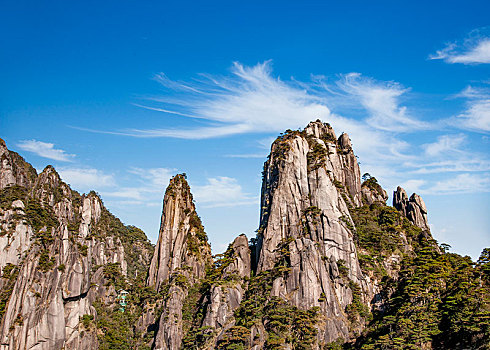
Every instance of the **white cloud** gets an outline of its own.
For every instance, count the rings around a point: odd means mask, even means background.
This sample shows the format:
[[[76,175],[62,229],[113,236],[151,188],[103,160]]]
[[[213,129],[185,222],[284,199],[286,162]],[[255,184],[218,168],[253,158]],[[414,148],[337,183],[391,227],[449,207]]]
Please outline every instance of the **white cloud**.
[[[428,128],[427,123],[419,120],[409,114],[406,106],[400,106],[399,98],[409,90],[404,88],[400,84],[393,82],[378,82],[370,78],[363,77],[360,73],[351,73],[344,76],[337,84],[342,90],[352,96],[357,96],[362,106],[369,112],[370,116],[367,121],[373,128],[389,131],[412,131],[414,130]]]
[[[147,188],[154,188],[160,191],[168,186],[169,182],[171,178],[177,171],[177,169],[169,168],[150,168],[146,169],[134,167],[129,170],[130,174],[131,173],[139,176],[147,186]]]
[[[164,96],[149,98],[147,102],[156,105],[144,107],[164,113],[168,117],[181,117],[201,120],[195,128],[131,130],[109,132],[109,133],[139,137],[171,137],[189,139],[203,139],[245,133],[255,133],[276,134],[285,130],[302,128],[309,122],[319,118],[331,124],[337,132],[348,132],[364,165],[377,165],[381,162],[413,159],[406,153],[410,148],[408,143],[400,139],[393,131],[411,131],[426,128],[427,124],[413,116],[406,107],[400,105],[401,96],[409,90],[394,82],[379,82],[356,73],[341,76],[340,81],[332,84],[326,83],[324,78],[319,76],[313,77],[311,82],[301,82],[294,79],[283,80],[273,75],[271,63],[269,61],[249,67],[234,62],[230,75],[224,76],[214,76],[201,74],[199,78],[187,82],[171,80],[162,73],[154,78],[170,91]],[[368,112],[368,117],[358,120],[344,117],[331,111],[329,104],[343,108],[360,108]],[[259,149],[269,149],[272,139],[263,139],[257,151],[227,155],[236,158],[264,158],[267,152]]]
[[[455,153],[461,152],[459,148],[466,138],[464,134],[457,135],[445,135],[439,136],[436,142],[423,145],[425,152],[428,156],[437,156],[442,153],[453,152],[457,152]]]
[[[152,203],[159,201],[169,183],[171,177],[176,173],[176,169],[166,168],[148,168],[146,169],[134,167],[128,170],[129,173],[137,176],[133,182],[137,182],[138,186],[120,186],[117,190],[101,192],[104,196],[116,198],[124,198]]]
[[[348,105],[355,103],[368,111],[370,116],[367,120],[372,128],[393,131],[404,131],[425,128],[426,124],[409,114],[406,107],[399,105],[399,97],[408,91],[395,82],[384,83],[353,73],[343,76],[337,85],[330,85],[323,82],[319,76],[310,82],[301,82],[294,79],[286,80],[273,76],[271,62],[267,61],[250,67],[235,62],[228,76],[213,76],[204,74],[190,82],[172,81],[163,72],[154,78],[170,92],[166,96],[148,98],[149,103],[157,106],[139,105],[137,106],[164,113],[169,116],[204,120],[207,125],[193,128],[175,128],[135,129],[108,132],[108,133],[139,137],[169,137],[189,139],[202,139],[248,133],[278,133],[288,129],[295,129],[303,127],[312,120],[321,119],[335,124],[340,119],[348,123],[355,122],[332,113],[328,105],[337,99]]]
[[[143,204],[147,206],[160,206],[162,198],[169,183],[170,178],[177,172],[176,169],[166,168],[131,168],[128,173],[136,176],[136,178],[131,178],[131,182],[136,183],[136,186],[118,186],[112,190],[100,191],[101,195],[108,198],[116,198],[121,200],[110,202],[119,205],[137,203]],[[208,178],[206,184],[202,185],[195,185],[191,184],[191,190],[197,203],[202,205],[207,208],[216,207],[228,207],[254,204],[255,206],[259,199],[243,192],[242,187],[235,178],[220,176],[213,178]]]
[[[54,148],[54,144],[35,140],[23,140],[16,145],[22,150],[34,153],[42,157],[54,160],[67,162],[71,162],[73,157],[76,155],[68,154],[63,150]]]
[[[490,192],[490,173],[475,174],[463,173],[465,174],[460,174],[453,178],[436,182],[434,186],[426,191],[433,194],[442,194],[465,193],[486,192]]]
[[[401,184],[401,187],[405,189],[407,192],[408,193],[420,193],[424,191],[420,188],[426,184],[426,182],[425,180],[417,179],[411,179]]]
[[[201,204],[205,207],[219,207],[245,205],[258,205],[259,199],[243,192],[242,188],[236,179],[228,177],[207,178],[207,184],[200,186],[193,185],[191,188],[197,203]]]
[[[456,175],[457,176],[434,182],[436,184],[430,184],[426,181],[418,179],[407,180],[403,185],[408,190],[411,192],[416,192],[422,194],[442,195],[455,194],[490,192],[490,173],[473,174],[467,173]]]
[[[329,109],[319,97],[309,93],[293,82],[286,82],[272,76],[271,65],[269,61],[250,67],[244,66],[238,63],[234,63],[229,77],[217,77],[202,74],[200,79],[188,83],[170,80],[163,74],[156,75],[156,79],[166,88],[174,92],[178,96],[153,98],[150,100],[163,104],[164,107],[148,107],[168,114],[206,120],[211,123],[207,126],[187,129],[129,130],[121,133],[127,135],[143,137],[171,137],[191,139],[200,139],[253,132],[280,132],[288,128],[298,128],[305,125],[310,121],[319,118],[327,120],[331,113]]]
[[[444,135],[432,142],[421,145],[424,152],[420,152],[420,145],[414,145],[413,139],[404,138],[405,133],[436,128],[442,124],[428,123],[416,115],[415,111],[403,102],[410,90],[395,82],[378,81],[357,73],[342,75],[333,83],[320,76],[312,77],[311,82],[301,82],[294,79],[283,80],[273,75],[270,61],[250,67],[235,63],[229,76],[214,76],[203,74],[197,79],[186,81],[173,81],[161,73],[154,78],[169,91],[165,96],[149,98],[145,101],[152,105],[143,107],[163,113],[168,117],[200,120],[194,127],[117,131],[111,133],[142,137],[171,137],[189,139],[201,139],[247,133],[264,133],[255,150],[246,151],[242,154],[229,154],[224,156],[235,158],[265,158],[273,138],[268,135],[306,126],[308,122],[319,118],[331,124],[338,134],[348,132],[360,161],[362,173],[368,172],[377,177],[384,186],[395,186],[401,182],[415,180],[408,183],[412,187],[428,191],[441,178],[429,175],[437,173],[468,173],[487,172],[490,164],[486,156],[464,151],[466,139],[464,134]],[[193,187],[198,202],[206,206],[216,206],[248,204],[258,200],[245,193],[235,179],[224,177],[209,178],[207,184]],[[128,172],[138,176],[137,185],[120,188],[111,195],[120,198],[126,197],[135,200],[148,197],[161,199],[162,189],[176,169],[145,169],[133,168]],[[485,100],[487,95],[485,90],[468,89],[459,95],[468,99],[468,110],[458,117],[451,118],[453,122],[468,128],[484,127],[482,114],[477,118],[470,107]],[[336,109],[343,111],[362,111],[355,119],[341,116]],[[424,139],[419,133],[417,140]],[[416,173],[419,177],[411,180]]]
[[[472,31],[468,37],[462,42],[456,42],[447,44],[445,48],[439,50],[434,54],[429,56],[430,59],[441,59],[448,63],[477,64],[486,64],[490,63],[490,37],[486,36],[482,33],[485,29]]]
[[[113,191],[104,191],[100,193],[105,197],[117,198],[121,198],[137,200],[143,200],[143,196],[142,192],[143,192],[141,188],[131,187],[122,187],[117,190]]]
[[[472,158],[465,159],[466,152],[459,158],[451,158],[447,160],[432,162],[421,161],[420,158],[417,163],[413,162],[407,162],[403,164],[405,167],[412,168],[409,173],[416,174],[431,174],[438,173],[461,172],[479,172],[490,171],[490,161],[477,155]]]
[[[469,86],[457,96],[459,97],[466,98],[466,110],[450,121],[455,126],[466,129],[483,132],[490,132],[490,89],[486,88],[476,88]]]
[[[100,170],[91,168],[60,168],[58,171],[62,179],[67,183],[68,183],[75,189],[83,191],[88,191],[97,188],[102,188],[106,187],[115,186],[116,183],[113,174],[107,174]]]

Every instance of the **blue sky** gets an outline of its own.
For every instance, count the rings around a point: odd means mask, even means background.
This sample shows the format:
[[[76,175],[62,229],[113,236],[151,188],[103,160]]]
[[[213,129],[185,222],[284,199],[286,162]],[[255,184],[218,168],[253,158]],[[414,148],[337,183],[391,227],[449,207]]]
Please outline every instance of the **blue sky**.
[[[482,248],[490,246],[490,32],[488,1],[352,1],[348,2],[270,1],[162,1],[47,2],[19,1],[0,4],[0,136],[38,169],[52,163],[66,181],[79,191],[98,190],[108,208],[126,223],[142,227],[154,242],[157,238],[163,193],[170,177],[177,172],[186,172],[196,198],[197,205],[215,252],[222,251],[239,232],[252,236],[258,224],[261,169],[272,140],[283,130],[304,127],[308,121],[319,117],[332,124],[338,133],[349,132],[363,171],[377,177],[389,194],[399,185],[424,196],[434,237],[453,246],[453,251],[477,258]]]

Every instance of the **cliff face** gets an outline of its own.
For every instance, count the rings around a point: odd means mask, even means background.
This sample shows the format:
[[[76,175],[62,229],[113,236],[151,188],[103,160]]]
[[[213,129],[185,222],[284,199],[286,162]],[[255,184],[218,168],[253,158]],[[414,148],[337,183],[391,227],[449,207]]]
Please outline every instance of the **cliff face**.
[[[488,297],[490,293],[490,248],[475,265],[469,258],[442,252],[430,234],[425,204],[419,195],[410,196],[400,187],[394,192],[393,207],[386,206],[387,194],[374,177],[365,174],[361,183],[360,170],[347,133],[337,138],[331,126],[316,120],[301,131],[288,131],[272,144],[270,155],[264,165],[259,228],[254,239],[239,235],[223,254],[212,256],[206,233],[197,213],[185,174],[174,175],[165,193],[158,241],[154,250],[142,231],[132,226],[125,226],[106,209],[97,194],[80,195],[61,180],[53,167],[47,166],[39,176],[34,169],[0,140],[0,349],[224,349],[338,349],[342,347],[363,349],[392,348],[428,349],[461,348],[488,348],[490,336]]]
[[[302,309],[319,307],[324,318],[323,324],[320,328],[319,339],[326,343],[341,337],[347,338],[349,334],[347,318],[343,311],[352,301],[352,291],[349,285],[349,280],[361,287],[368,296],[370,292],[369,282],[362,273],[358,262],[352,229],[352,221],[349,208],[360,206],[362,202],[362,197],[359,167],[347,134],[343,134],[337,139],[332,128],[328,125],[320,122],[312,122],[301,132],[291,132],[277,139],[272,146],[270,157],[264,166],[264,175],[262,189],[261,219],[258,240],[258,272],[272,270],[281,258],[281,247],[288,250],[287,273],[276,278],[273,282],[271,294],[286,300],[293,305]],[[339,273],[339,266],[347,272],[346,278],[342,279]]]
[[[0,347],[6,349],[76,349],[97,348],[99,344],[95,327],[88,323],[82,324],[81,319],[93,320],[97,313],[93,303],[114,303],[117,292],[107,273],[107,265],[115,268],[124,280],[135,275],[128,276],[128,258],[121,234],[125,227],[105,209],[99,197],[94,193],[81,196],[62,181],[54,169],[49,166],[39,175],[18,155],[7,150],[3,140],[0,144],[2,163],[0,175],[2,183],[0,218],[2,217],[0,244],[0,266],[2,273]],[[147,244],[136,248],[131,254],[139,256],[147,267],[152,245]]]
[[[189,288],[206,275],[206,266],[211,265],[211,249],[207,241],[207,237],[199,217],[196,212],[189,186],[184,174],[173,177],[165,193],[159,238],[149,270],[148,285],[155,288],[158,292],[165,288],[165,294],[163,304],[163,313],[160,318],[154,344],[155,349],[179,349],[183,339],[183,325],[182,312],[184,300],[187,296]]]

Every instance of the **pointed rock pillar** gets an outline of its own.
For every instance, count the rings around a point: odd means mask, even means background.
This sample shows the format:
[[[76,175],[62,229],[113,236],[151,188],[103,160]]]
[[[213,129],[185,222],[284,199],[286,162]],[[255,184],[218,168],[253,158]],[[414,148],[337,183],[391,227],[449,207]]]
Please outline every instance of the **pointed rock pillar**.
[[[163,312],[158,322],[158,330],[154,340],[153,348],[157,350],[162,349],[168,349],[177,350],[181,348],[183,333],[182,309],[189,287],[205,276],[207,265],[212,263],[211,250],[200,219],[195,210],[193,199],[185,174],[178,174],[172,178],[164,196],[163,210],[159,237],[150,266],[147,284],[154,287],[157,291],[161,291],[165,286],[166,296],[163,302]]]
[[[412,223],[420,228],[425,231],[430,231],[427,216],[427,209],[423,200],[420,196],[414,193],[408,198],[406,191],[402,187],[398,186],[396,191],[394,191],[393,200],[393,205],[396,209],[404,214]]]
[[[270,156],[264,165],[261,206],[261,219],[258,234],[258,255],[257,273],[274,269],[284,251],[289,252],[289,271],[286,276],[274,279],[271,294],[283,298],[295,306],[305,309],[317,306],[321,309],[326,321],[319,329],[319,339],[326,343],[333,341],[339,337],[348,338],[348,321],[344,313],[345,307],[352,301],[352,292],[339,276],[337,266],[345,266],[348,273],[347,278],[360,286],[364,292],[369,288],[360,269],[352,230],[353,224],[349,208],[361,205],[361,195],[360,170],[348,136],[344,133],[338,140],[330,125],[318,121],[310,123],[303,131],[291,131],[280,137],[273,143]]]
[[[159,290],[162,284],[169,280],[172,274],[184,267],[192,269],[185,274],[192,279],[198,279],[203,277],[205,273],[205,264],[211,260],[211,251],[201,221],[196,212],[189,186],[184,175],[180,174],[172,178],[166,190],[164,198],[159,237],[150,266],[147,284]]]

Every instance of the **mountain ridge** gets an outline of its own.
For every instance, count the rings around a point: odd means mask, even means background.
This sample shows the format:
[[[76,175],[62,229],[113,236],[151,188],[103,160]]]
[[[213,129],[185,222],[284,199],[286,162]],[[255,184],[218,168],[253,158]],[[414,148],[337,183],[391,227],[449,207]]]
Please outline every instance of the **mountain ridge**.
[[[133,226],[125,226],[107,210],[95,192],[80,195],[63,182],[53,167],[48,166],[39,174],[0,139],[0,175],[2,231],[0,235],[0,283],[0,349],[131,349],[259,349],[424,348],[490,348],[489,303],[490,277],[490,250],[484,250],[478,262],[448,252],[431,237],[425,204],[419,195],[409,196],[399,186],[393,194],[393,207],[386,205],[387,195],[375,178],[361,172],[348,135],[337,136],[330,125],[317,120],[298,131],[288,130],[273,142],[270,155],[264,164],[259,228],[256,237],[237,236],[224,253],[212,257],[206,233],[196,210],[185,174],[177,174],[171,179],[164,196],[159,238],[154,248],[143,232]],[[121,306],[122,290],[128,291],[127,305]]]

